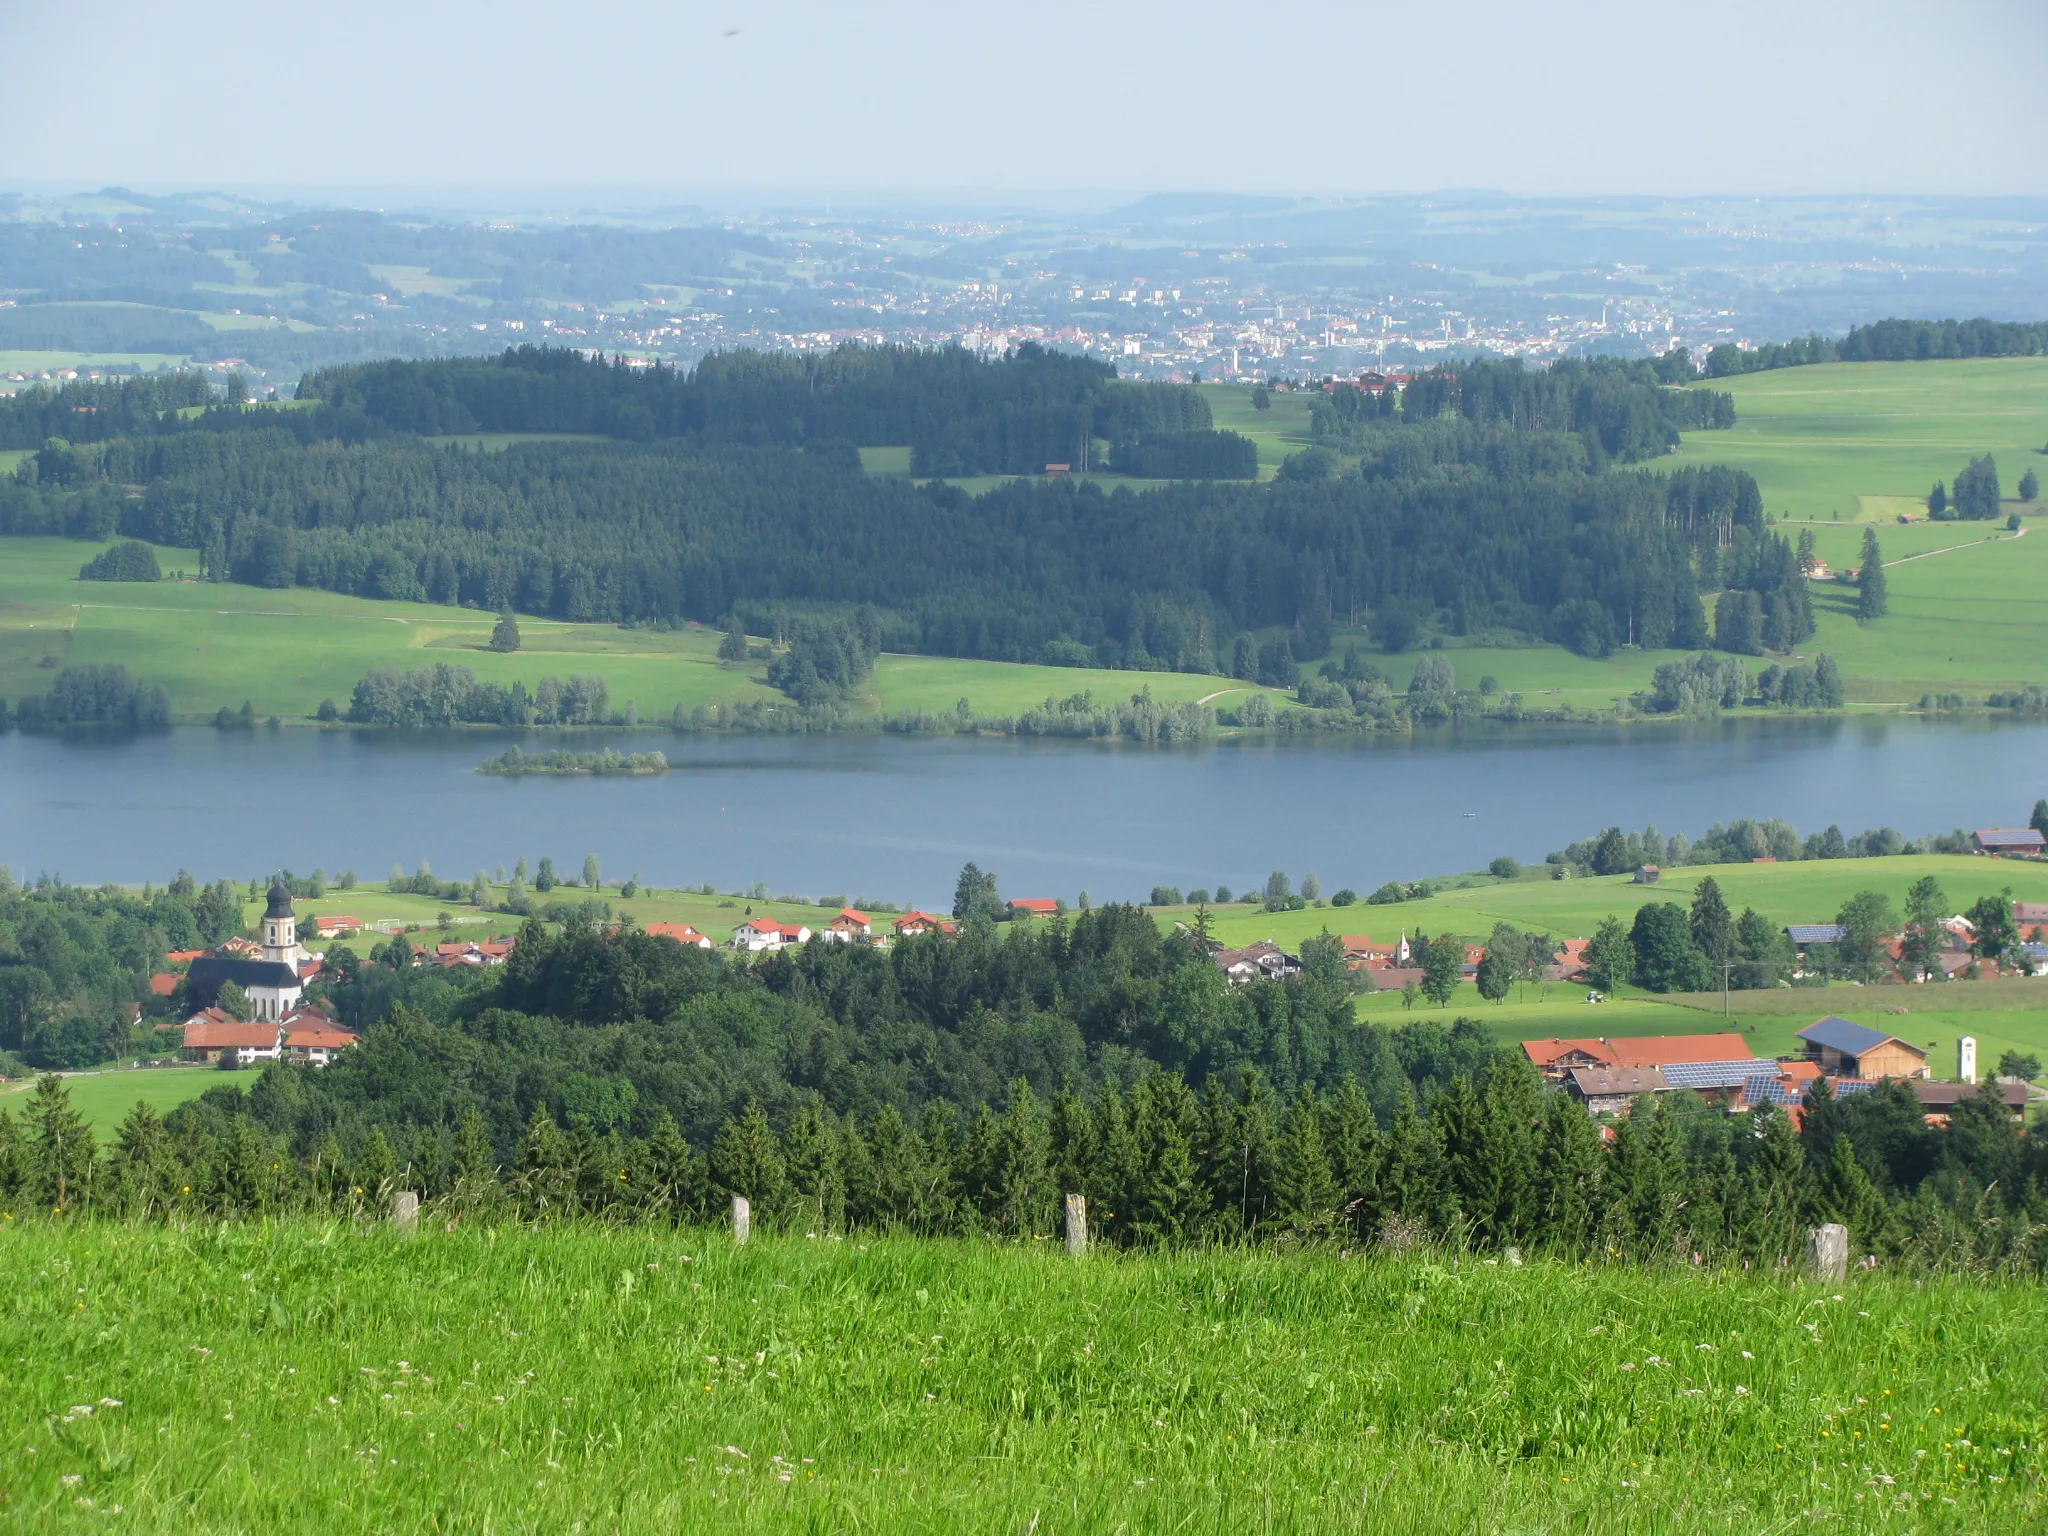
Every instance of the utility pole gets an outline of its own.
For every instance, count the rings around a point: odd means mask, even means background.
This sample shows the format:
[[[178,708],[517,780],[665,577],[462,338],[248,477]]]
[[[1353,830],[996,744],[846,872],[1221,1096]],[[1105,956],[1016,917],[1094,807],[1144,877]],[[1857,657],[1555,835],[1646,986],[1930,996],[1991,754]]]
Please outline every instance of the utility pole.
[[[1730,997],[1732,970],[1736,962],[1730,961],[1724,961],[1720,963],[1724,973],[1724,1019],[1732,1017]]]

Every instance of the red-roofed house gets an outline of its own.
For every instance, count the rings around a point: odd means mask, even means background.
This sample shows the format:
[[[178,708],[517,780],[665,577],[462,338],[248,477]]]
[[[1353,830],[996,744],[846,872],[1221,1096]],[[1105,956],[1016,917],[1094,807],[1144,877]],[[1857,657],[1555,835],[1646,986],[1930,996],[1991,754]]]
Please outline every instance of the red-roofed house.
[[[688,924],[674,923],[650,923],[644,931],[651,936],[669,938],[686,946],[706,949],[714,947],[713,941]]]
[[[260,1060],[279,1060],[282,1026],[275,1021],[245,1022],[210,1007],[185,1020],[180,1059],[216,1063],[225,1054],[232,1053],[240,1064],[248,1065]]]
[[[1728,1062],[1755,1059],[1755,1047],[1742,1035],[1734,1032],[1698,1035],[1615,1037],[1606,1041],[1619,1065],[1635,1067],[1660,1066],[1683,1063]]]
[[[848,942],[871,939],[873,935],[873,917],[850,907],[845,907],[835,916],[821,933],[827,941]]]
[[[1022,917],[1050,917],[1056,915],[1060,909],[1060,904],[1056,899],[1042,898],[1023,898],[1010,900],[1007,905],[1012,915]]]
[[[734,947],[753,952],[776,950],[788,945],[805,943],[811,938],[811,930],[805,925],[786,925],[767,918],[755,918],[741,924],[735,931],[733,942]]]
[[[167,961],[171,963],[188,965],[193,961],[202,957],[208,952],[202,950],[193,950],[169,952],[166,957]]]
[[[956,931],[956,925],[951,921],[919,911],[912,911],[895,920],[892,926],[897,935],[907,937],[936,933],[950,934]]]
[[[364,931],[365,923],[353,916],[338,915],[317,916],[312,919],[316,936],[323,938],[347,937],[357,935]]]
[[[175,974],[166,972],[153,974],[148,985],[151,996],[168,998],[174,995],[178,985],[182,978]]]

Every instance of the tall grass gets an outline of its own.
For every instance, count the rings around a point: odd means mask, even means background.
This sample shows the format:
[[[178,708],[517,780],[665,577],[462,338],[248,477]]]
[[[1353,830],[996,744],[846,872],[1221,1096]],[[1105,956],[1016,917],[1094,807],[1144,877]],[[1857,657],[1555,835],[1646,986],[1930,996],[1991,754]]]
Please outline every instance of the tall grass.
[[[339,1223],[160,1227],[0,1223],[0,1525],[212,1530],[959,1530],[1768,1531],[1818,1523],[1878,1530],[2020,1530],[2041,1517],[2048,1304],[2039,1288],[1972,1280],[1860,1278],[1835,1289],[1740,1273],[1524,1266],[1437,1255],[1349,1258],[1228,1251],[1139,1257],[948,1241],[763,1239],[740,1251],[718,1233],[598,1229],[429,1231],[412,1241]]]

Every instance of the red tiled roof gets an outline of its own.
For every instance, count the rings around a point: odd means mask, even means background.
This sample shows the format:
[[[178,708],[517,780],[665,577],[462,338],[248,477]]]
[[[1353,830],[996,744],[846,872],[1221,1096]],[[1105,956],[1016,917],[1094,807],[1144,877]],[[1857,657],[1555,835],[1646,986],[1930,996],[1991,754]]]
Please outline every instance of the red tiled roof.
[[[1054,915],[1060,905],[1056,899],[1040,898],[1021,898],[1009,901],[1008,905],[1011,910],[1025,912],[1034,915]]]
[[[287,1031],[284,1042],[288,1049],[325,1049],[336,1050],[349,1048],[355,1044],[357,1037],[350,1032],[334,1029],[307,1028]]]
[[[1612,1064],[1617,1061],[1607,1042],[1597,1039],[1566,1039],[1552,1037],[1546,1040],[1529,1040],[1521,1042],[1522,1048],[1532,1063],[1540,1067],[1547,1067],[1570,1054],[1583,1054],[1595,1060]]]
[[[644,931],[650,936],[670,938],[687,946],[702,947],[710,942],[707,937],[690,925],[681,923],[650,923]],[[503,950],[508,952],[511,946],[484,945],[479,947],[488,952]]]
[[[151,995],[159,997],[169,997],[174,995],[181,978],[173,973],[156,973],[150,978],[149,989]]]
[[[871,916],[851,907],[843,907],[838,915],[842,919],[854,924],[865,926],[871,925],[872,921]]]
[[[165,958],[170,962],[189,964],[192,961],[204,956],[207,952],[203,949],[169,952]]]
[[[217,1010],[207,1010],[206,1014],[198,1015],[185,1024],[183,1044],[186,1049],[273,1049],[279,1043],[279,1027],[274,1023],[248,1023],[225,1018],[218,1020],[205,1016]]]
[[[1685,1063],[1751,1060],[1756,1055],[1753,1046],[1743,1035],[1732,1033],[1612,1038],[1606,1042],[1618,1063],[1632,1067]]]

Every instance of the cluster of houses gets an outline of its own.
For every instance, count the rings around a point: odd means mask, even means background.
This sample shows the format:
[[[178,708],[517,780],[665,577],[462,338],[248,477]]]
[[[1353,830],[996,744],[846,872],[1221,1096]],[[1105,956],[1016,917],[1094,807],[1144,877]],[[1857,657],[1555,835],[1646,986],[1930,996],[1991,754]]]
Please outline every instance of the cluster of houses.
[[[1369,975],[1375,990],[1396,991],[1421,982],[1423,971],[1415,962],[1414,945],[1403,932],[1393,944],[1382,944],[1363,934],[1339,937],[1348,970]],[[1283,980],[1300,972],[1301,960],[1271,940],[1264,940],[1236,949],[1210,940],[1207,946],[1210,957],[1234,986],[1258,979]],[[1574,982],[1583,980],[1588,938],[1563,940],[1541,973],[1544,980]],[[1484,956],[1484,946],[1464,945],[1460,971],[1465,980],[1473,979]]]
[[[1979,958],[1972,949],[1978,937],[1976,925],[1959,913],[1941,922],[1942,940],[1932,967],[1950,980],[1969,973],[1981,978],[2048,975],[2048,903],[2013,901],[2013,923],[2022,943],[1996,959]],[[1837,945],[1848,936],[1846,928],[1834,923],[1791,924],[1784,929],[1796,956],[1795,975],[1807,976],[1813,947]],[[1906,935],[1901,931],[1887,937],[1884,948],[1895,966],[1903,962]]]
[[[1914,1092],[1929,1123],[1945,1124],[1958,1101],[1977,1092],[1976,1040],[1965,1035],[1958,1043],[1957,1081],[1934,1081],[1926,1050],[1892,1034],[1829,1015],[1797,1032],[1803,1052],[1782,1058],[1759,1058],[1748,1038],[1738,1033],[1523,1041],[1522,1049],[1548,1082],[1584,1105],[1590,1115],[1626,1114],[1639,1097],[1685,1090],[1704,1096],[1736,1114],[1770,1103],[1781,1107],[1798,1123],[1807,1091],[1824,1082],[1836,1097],[1867,1092],[1890,1080],[1903,1080]],[[1995,1090],[2015,1118],[2022,1118],[2031,1099],[2048,1096],[2022,1081],[1999,1079]]]
[[[827,942],[857,943],[886,948],[892,939],[934,934],[955,935],[960,929],[952,919],[914,910],[897,917],[890,923],[888,933],[877,932],[875,917],[847,906],[819,930],[800,923],[784,923],[772,918],[751,918],[737,927],[730,944],[734,949],[755,953],[802,945],[815,937]],[[1046,918],[1058,914],[1062,905],[1054,899],[1022,898],[1006,903],[1012,919]],[[680,942],[706,948],[713,948],[713,941],[685,924],[651,924],[645,931],[675,938]]]

